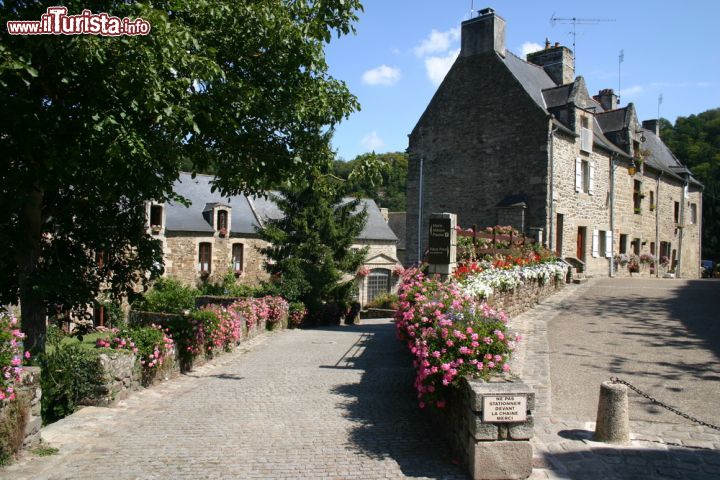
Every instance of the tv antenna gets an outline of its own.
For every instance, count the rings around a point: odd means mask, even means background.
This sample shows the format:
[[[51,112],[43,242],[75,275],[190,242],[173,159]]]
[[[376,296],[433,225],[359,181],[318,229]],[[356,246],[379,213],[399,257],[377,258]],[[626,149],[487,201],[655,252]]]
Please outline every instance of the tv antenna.
[[[663,102],[663,95],[661,92],[658,97],[657,108],[657,117],[658,123],[660,120],[660,107]]]
[[[618,60],[618,93],[617,91],[618,99],[618,104],[620,103],[621,93],[621,66],[624,61],[624,49],[621,49],[619,53]]]
[[[607,22],[614,22],[616,19],[600,18],[580,18],[574,17],[570,18],[556,17],[554,13],[553,13],[550,19],[550,24],[554,27],[556,23],[565,24],[572,24],[572,29],[571,34],[573,38],[572,48],[573,56],[573,60],[575,60],[576,52],[576,38],[577,32],[576,30],[578,25],[592,25]]]

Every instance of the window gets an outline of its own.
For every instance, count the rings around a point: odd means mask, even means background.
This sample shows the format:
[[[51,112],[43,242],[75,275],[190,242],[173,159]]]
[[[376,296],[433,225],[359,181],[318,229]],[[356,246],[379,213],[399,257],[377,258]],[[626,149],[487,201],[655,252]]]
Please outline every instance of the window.
[[[660,256],[663,257],[668,257],[668,260],[671,254],[671,243],[669,242],[660,242]]]
[[[641,240],[639,238],[635,238],[632,243],[633,253],[636,255],[640,255]]]
[[[594,166],[590,161],[577,158],[576,161],[576,192],[582,192],[590,194],[593,194],[594,184]]]
[[[628,235],[626,234],[622,234],[620,235],[619,246],[619,253],[624,254],[622,253],[627,253],[627,249]]]
[[[243,269],[243,265],[244,245],[240,243],[235,243],[237,244],[233,244],[232,251],[232,266],[234,273],[242,273]]]
[[[690,205],[690,224],[696,224],[697,222],[697,204],[693,203],[691,204]]]
[[[217,213],[217,227],[216,227],[218,231],[223,230],[227,230],[228,221],[228,212],[225,210],[218,210]]]
[[[612,236],[612,232],[607,231],[593,230],[593,244],[592,253],[593,257],[611,257]]]
[[[581,117],[581,150],[585,152],[592,152],[593,138],[593,133],[589,126],[589,119],[586,117]]]
[[[204,242],[199,244],[198,266],[198,270],[202,273],[210,273],[211,271],[212,248],[210,243]]]
[[[679,202],[674,202],[674,221],[676,224],[679,223],[679,214],[680,206]]]
[[[390,270],[384,269],[372,269],[368,276],[367,303],[372,302],[377,297],[389,293],[389,288]]]
[[[655,251],[656,246],[655,242],[651,242],[650,245],[650,253],[654,255],[655,255],[656,252]]]
[[[150,211],[150,227],[162,227],[163,206],[159,205],[152,205]]]
[[[649,193],[649,197],[650,209],[651,211],[655,209],[656,208],[655,203],[654,191],[650,190]]]
[[[641,214],[641,193],[642,183],[636,179],[634,182],[633,196],[633,200],[634,210],[635,214]]]

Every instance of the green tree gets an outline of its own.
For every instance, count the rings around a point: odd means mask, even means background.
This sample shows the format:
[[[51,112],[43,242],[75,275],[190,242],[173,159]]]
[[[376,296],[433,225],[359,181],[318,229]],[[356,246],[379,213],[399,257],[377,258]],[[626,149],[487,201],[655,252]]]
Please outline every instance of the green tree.
[[[316,172],[300,185],[292,188],[285,188],[273,198],[284,215],[282,218],[268,221],[259,231],[260,236],[271,244],[262,251],[270,261],[265,266],[280,288],[283,295],[291,301],[302,301],[308,308],[311,317],[316,317],[322,312],[323,304],[337,302],[341,304],[349,301],[356,271],[363,263],[367,249],[355,250],[351,248],[364,226],[366,219],[366,211],[360,208],[360,201],[345,197],[348,182],[341,182],[329,174],[329,170]]]
[[[123,17],[142,17],[152,24],[150,35],[137,37],[60,36],[3,36],[0,42],[0,203],[0,242],[7,251],[0,258],[0,303],[22,302],[22,326],[29,346],[44,350],[46,311],[84,308],[104,287],[112,297],[120,297],[162,271],[161,245],[145,234],[144,201],[173,199],[172,186],[182,168],[200,172],[212,168],[220,174],[215,187],[225,194],[258,192],[287,179],[304,178],[325,158],[309,155],[327,150],[332,128],[359,106],[344,84],[329,75],[323,48],[333,35],[350,34],[360,6],[359,0],[173,0],[146,2],[68,0],[62,3],[74,15],[86,8]],[[0,2],[0,18],[4,21],[38,19],[53,2]],[[95,252],[104,252],[101,264],[96,261]]]
[[[347,179],[357,166],[371,159],[377,164],[381,178],[377,183],[368,178],[360,176],[352,188],[353,193],[359,196],[372,198],[381,207],[387,208],[391,211],[406,211],[406,201],[405,196],[408,165],[408,157],[406,152],[391,152],[393,153],[376,154],[372,153],[360,155],[348,162],[337,160],[334,163],[333,173],[340,178]]]
[[[703,222],[702,243],[702,254],[704,258],[720,261],[720,108],[708,110],[697,115],[691,115],[687,117],[678,117],[674,126],[664,118],[661,122],[661,137],[678,158],[689,167],[695,177],[704,184],[702,218]]]

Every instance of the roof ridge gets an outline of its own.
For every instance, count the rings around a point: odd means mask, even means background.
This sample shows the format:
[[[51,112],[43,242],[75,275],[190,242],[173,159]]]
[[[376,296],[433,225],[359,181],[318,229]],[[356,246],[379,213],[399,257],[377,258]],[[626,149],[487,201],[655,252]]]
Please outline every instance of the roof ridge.
[[[522,58],[510,50],[506,49],[506,54],[508,53],[526,64],[544,71],[544,68],[531,62],[529,62],[525,59]]]

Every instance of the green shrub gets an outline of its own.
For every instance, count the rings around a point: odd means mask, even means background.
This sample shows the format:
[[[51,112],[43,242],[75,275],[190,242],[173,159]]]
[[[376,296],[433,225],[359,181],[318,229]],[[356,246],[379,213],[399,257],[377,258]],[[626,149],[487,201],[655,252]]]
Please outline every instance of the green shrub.
[[[41,361],[42,369],[41,381],[42,391],[42,413],[43,423],[47,424],[57,421],[74,412],[83,400],[96,397],[102,384],[102,373],[99,358],[101,351],[84,348],[77,343],[69,344],[60,343],[55,345],[52,353],[45,354]]]
[[[0,418],[0,466],[8,464],[12,458],[19,450],[24,440],[25,427],[27,423],[28,415],[28,408],[21,405],[28,405],[21,401],[21,397],[0,405],[0,410],[3,414]]]
[[[133,302],[133,308],[137,310],[164,313],[174,313],[179,314],[186,310],[192,310],[195,306],[195,300],[200,292],[193,288],[185,286],[178,281],[173,279],[167,279],[161,278],[156,281],[152,288],[148,291],[139,299]]]
[[[365,308],[369,308],[390,309],[394,310],[397,309],[399,299],[397,294],[384,294],[377,297],[371,302],[365,305]]]

